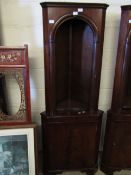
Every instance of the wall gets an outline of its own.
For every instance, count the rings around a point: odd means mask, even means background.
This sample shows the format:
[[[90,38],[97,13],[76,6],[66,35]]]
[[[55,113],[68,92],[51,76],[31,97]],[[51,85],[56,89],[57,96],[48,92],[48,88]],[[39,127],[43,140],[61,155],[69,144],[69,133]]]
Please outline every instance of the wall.
[[[8,46],[20,46],[26,43],[29,47],[29,56],[30,74],[31,96],[31,101],[32,117],[34,121],[40,124],[40,114],[45,108],[45,98],[44,73],[43,50],[42,14],[42,10],[39,4],[42,1],[38,0],[0,0],[0,33],[1,45]],[[104,0],[101,2],[101,0],[73,0],[69,2],[94,2],[106,3],[110,5],[107,11],[105,31],[104,47],[103,54],[103,58],[102,69],[100,90],[99,103],[99,109],[106,111],[110,108],[112,93],[115,65],[119,29],[120,15],[121,12],[120,7],[121,5],[130,4],[130,0]],[[67,2],[67,0],[58,0],[61,1]],[[18,98],[16,97],[14,92],[14,98]]]

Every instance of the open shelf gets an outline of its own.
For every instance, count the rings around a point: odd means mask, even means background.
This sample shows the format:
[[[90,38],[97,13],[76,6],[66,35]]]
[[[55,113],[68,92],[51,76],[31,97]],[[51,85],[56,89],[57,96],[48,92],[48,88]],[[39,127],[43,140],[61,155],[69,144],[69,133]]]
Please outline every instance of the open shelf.
[[[56,102],[56,111],[63,111],[61,110],[73,111],[88,110],[90,96],[91,84],[92,73],[93,53],[93,48],[94,34],[90,26],[85,22],[81,20],[77,19],[70,19],[72,20],[68,20],[61,25],[60,26],[57,30],[55,38],[55,80]]]

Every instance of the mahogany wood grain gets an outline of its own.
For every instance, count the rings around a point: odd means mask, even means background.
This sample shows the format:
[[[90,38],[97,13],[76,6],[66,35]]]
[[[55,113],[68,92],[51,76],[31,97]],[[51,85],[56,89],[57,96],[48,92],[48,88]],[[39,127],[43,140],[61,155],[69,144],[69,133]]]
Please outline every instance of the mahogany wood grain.
[[[43,166],[44,166],[43,170],[45,174],[53,174],[69,170],[78,170],[88,172],[94,174],[97,169],[98,163],[98,153],[100,134],[102,115],[103,112],[98,110],[98,102],[100,79],[102,56],[103,40],[104,36],[105,14],[108,5],[104,4],[80,3],[54,3],[46,2],[41,4],[43,11],[44,47],[45,73],[46,103],[46,112],[41,113],[42,119],[43,147],[44,152],[43,156],[44,162]]]
[[[104,149],[102,159],[102,164],[101,169],[108,174],[117,170],[126,169],[131,169],[131,20],[131,6],[126,5],[121,7],[122,12],[121,15],[121,19],[119,37],[117,54],[116,69],[115,74],[114,85],[112,101],[111,109],[108,112],[107,123],[105,137]]]

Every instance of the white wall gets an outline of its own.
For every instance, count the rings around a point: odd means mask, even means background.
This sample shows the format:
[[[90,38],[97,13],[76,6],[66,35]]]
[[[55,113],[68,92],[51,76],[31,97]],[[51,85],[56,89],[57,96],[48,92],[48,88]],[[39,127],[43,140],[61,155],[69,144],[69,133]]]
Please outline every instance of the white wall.
[[[31,104],[33,121],[35,121],[40,124],[40,114],[45,108],[45,102],[44,97],[45,93],[44,80],[44,72],[43,49],[43,40],[42,17],[42,10],[39,4],[42,1],[38,0],[0,0],[0,33],[1,45],[8,46],[20,46],[26,43],[29,45],[29,56],[30,74],[31,96]],[[114,75],[115,64],[117,49],[118,36],[119,30],[120,16],[121,12],[120,7],[121,5],[130,4],[130,0],[102,0],[104,1],[98,0],[72,0],[69,2],[93,2],[106,3],[110,5],[107,11],[105,31],[104,47],[103,54],[103,58],[102,69],[100,90],[99,103],[99,108],[106,112],[110,107],[111,100]],[[67,2],[67,0],[58,0],[61,1]]]

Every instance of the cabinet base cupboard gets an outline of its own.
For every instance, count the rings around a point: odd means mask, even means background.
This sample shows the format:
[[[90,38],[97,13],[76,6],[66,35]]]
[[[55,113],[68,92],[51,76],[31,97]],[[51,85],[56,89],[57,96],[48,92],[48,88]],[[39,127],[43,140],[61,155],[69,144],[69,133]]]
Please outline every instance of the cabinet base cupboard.
[[[98,109],[98,103],[102,54],[106,8],[109,6],[105,4],[79,3],[43,2],[45,3],[41,3],[43,15],[44,46],[45,76],[46,109],[46,111],[41,113],[42,119],[43,146],[44,154],[43,153],[44,164],[43,170],[45,174],[56,174],[64,171],[77,170],[88,172],[93,175],[96,170],[98,165],[98,156],[101,124],[103,112]]]
[[[113,172],[122,170],[131,169],[131,114],[114,113],[110,111],[108,111],[107,125],[105,137],[105,142],[102,160],[101,170],[105,172],[108,175],[113,175]]]
[[[42,114],[43,138],[44,136],[44,155],[45,161],[44,172],[48,174],[53,173],[59,173],[63,171],[76,170],[87,172],[94,173],[97,171],[97,166],[99,141],[101,124],[102,115],[102,111],[98,111],[97,113],[93,114],[89,114],[81,116],[76,115],[64,116],[54,116],[54,118],[50,117],[43,113]]]

